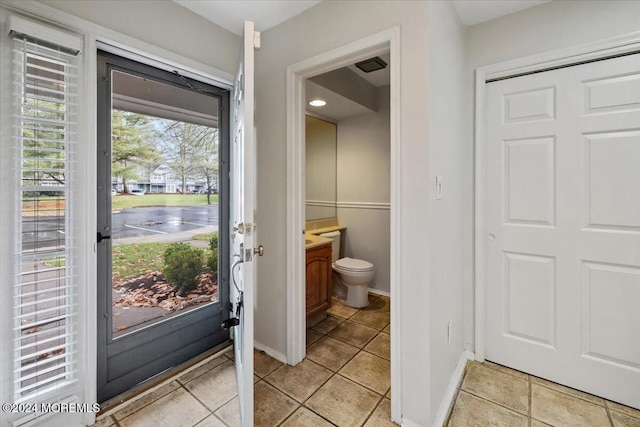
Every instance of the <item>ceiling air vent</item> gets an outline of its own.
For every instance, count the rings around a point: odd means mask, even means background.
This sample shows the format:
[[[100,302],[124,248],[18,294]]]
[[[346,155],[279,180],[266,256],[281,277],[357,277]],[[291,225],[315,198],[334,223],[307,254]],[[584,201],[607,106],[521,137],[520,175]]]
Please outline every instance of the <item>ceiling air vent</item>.
[[[387,68],[387,63],[379,57],[375,57],[356,63],[355,66],[364,72],[368,73],[382,69]]]

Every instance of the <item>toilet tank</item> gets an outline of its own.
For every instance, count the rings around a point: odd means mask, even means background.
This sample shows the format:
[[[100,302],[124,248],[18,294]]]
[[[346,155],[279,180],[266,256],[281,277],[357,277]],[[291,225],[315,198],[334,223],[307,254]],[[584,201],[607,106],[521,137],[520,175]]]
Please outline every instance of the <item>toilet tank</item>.
[[[329,238],[332,239],[332,262],[337,261],[340,257],[340,245],[341,235],[340,231],[331,232],[320,234],[321,237]]]

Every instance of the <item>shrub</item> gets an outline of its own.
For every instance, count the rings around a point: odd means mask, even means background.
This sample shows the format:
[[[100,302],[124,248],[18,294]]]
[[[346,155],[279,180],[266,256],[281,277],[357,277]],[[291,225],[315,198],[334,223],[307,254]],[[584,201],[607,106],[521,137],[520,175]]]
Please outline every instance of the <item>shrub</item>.
[[[212,273],[217,273],[218,269],[218,250],[216,249],[212,249],[214,250],[210,250],[206,261],[207,265]]]
[[[192,290],[196,289],[199,283],[203,265],[203,250],[184,243],[173,243],[166,248],[164,254],[164,275],[168,282],[176,286],[178,292],[183,295]]]
[[[213,232],[209,240],[209,249],[212,251],[216,251],[216,256],[217,258],[218,242],[218,234],[217,232]]]
[[[209,240],[209,248],[210,250],[207,256],[206,263],[212,273],[217,273],[218,269],[218,232],[213,232]]]

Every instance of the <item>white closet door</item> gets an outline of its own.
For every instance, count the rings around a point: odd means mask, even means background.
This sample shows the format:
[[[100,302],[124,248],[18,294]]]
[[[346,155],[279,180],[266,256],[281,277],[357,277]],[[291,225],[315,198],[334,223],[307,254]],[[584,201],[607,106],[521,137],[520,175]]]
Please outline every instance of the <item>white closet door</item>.
[[[627,56],[499,81],[487,84],[486,147],[486,284],[486,359],[640,409],[640,54]]]

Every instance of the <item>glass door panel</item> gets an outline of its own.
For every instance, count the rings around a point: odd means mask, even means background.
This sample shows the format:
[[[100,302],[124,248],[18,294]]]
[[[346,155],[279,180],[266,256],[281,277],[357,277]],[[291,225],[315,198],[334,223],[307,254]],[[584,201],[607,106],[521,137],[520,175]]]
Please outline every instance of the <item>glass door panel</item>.
[[[221,180],[228,141],[226,111],[222,106],[229,101],[227,91],[102,52],[99,69],[105,78],[102,82],[99,75],[99,138],[100,142],[98,199],[99,211],[99,284],[100,329],[105,335],[100,374],[107,390],[101,396],[108,397],[181,361],[228,339],[228,334],[221,330],[222,301],[227,299],[227,282],[220,275],[218,242],[225,235],[226,202]],[[125,367],[121,364],[133,359],[138,362]],[[148,374],[141,373],[137,366],[142,365]]]

